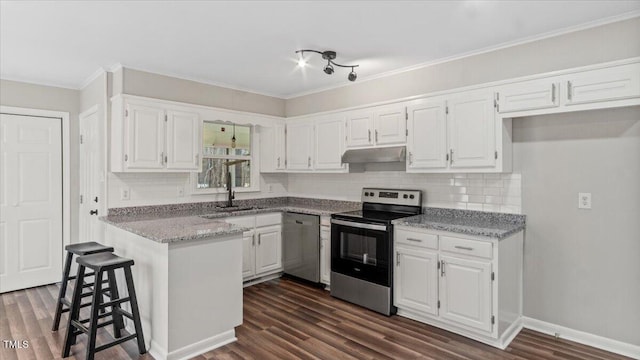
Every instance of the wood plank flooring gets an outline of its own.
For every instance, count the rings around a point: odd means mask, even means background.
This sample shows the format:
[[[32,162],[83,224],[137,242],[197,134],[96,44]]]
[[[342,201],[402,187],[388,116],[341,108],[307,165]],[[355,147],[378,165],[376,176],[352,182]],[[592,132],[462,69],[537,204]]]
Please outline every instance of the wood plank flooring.
[[[244,289],[244,324],[236,329],[238,341],[198,356],[196,360],[213,359],[414,359],[562,359],[575,360],[628,359],[622,356],[576,343],[524,329],[506,350],[502,351],[455,334],[398,316],[387,317],[333,298],[326,291],[309,287],[290,280],[282,279],[256,285]],[[64,314],[59,332],[50,332],[58,288],[55,284],[0,295],[0,339],[30,340],[30,348],[17,350],[0,348],[1,360],[24,359],[59,359],[64,339],[66,318]],[[151,355],[138,356],[134,340],[97,354],[95,359],[152,359]],[[72,358],[84,359],[86,337],[81,335],[72,351]],[[98,344],[112,339],[109,329],[99,337]]]

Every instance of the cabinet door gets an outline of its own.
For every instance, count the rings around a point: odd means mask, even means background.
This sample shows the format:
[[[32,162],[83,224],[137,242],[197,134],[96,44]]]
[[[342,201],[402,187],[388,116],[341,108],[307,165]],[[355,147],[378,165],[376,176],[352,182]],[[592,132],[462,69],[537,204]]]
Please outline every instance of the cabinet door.
[[[345,122],[343,117],[338,116],[334,118],[325,119],[316,121],[315,126],[315,161],[314,168],[322,170],[340,170],[345,168],[341,160],[344,150],[344,136]]]
[[[125,154],[127,169],[164,169],[165,120],[165,114],[163,108],[134,104],[128,104],[126,114],[128,123],[126,136],[128,148]]]
[[[281,231],[281,226],[277,225],[278,226],[270,226],[256,229],[256,274],[259,274],[271,271],[282,269],[282,258],[281,254],[282,250]]]
[[[402,107],[386,107],[376,110],[374,116],[374,140],[376,145],[406,144],[406,109],[403,105]]]
[[[436,101],[407,107],[408,114],[407,163],[407,170],[439,168],[446,168],[448,163],[448,153],[446,141],[447,135],[445,105],[444,101]]]
[[[489,167],[495,166],[495,119],[494,96],[493,92],[470,92],[461,94],[448,102],[449,115],[448,113],[450,157],[450,168]]]
[[[320,235],[321,244],[320,265],[320,279],[322,284],[330,285],[331,259],[331,233],[330,226],[321,226]]]
[[[394,305],[400,308],[409,309],[426,314],[437,315],[438,274],[437,270],[438,258],[436,253],[423,250],[412,249],[400,246],[396,249],[394,280]]]
[[[299,124],[293,123],[289,123],[287,126],[286,139],[287,147],[286,151],[287,155],[287,169],[296,170],[311,170],[313,162],[312,153],[314,139],[313,138],[313,124],[309,123],[303,123]]]
[[[373,145],[373,113],[366,111],[368,112],[355,112],[348,115],[346,128],[347,132],[346,147],[360,147]]]
[[[243,233],[242,246],[243,251],[242,264],[242,272],[243,280],[253,277],[255,274],[255,235],[253,231],[248,231]]]
[[[284,124],[278,124],[274,127],[275,151],[275,170],[286,170],[286,144],[285,133],[286,133]]]
[[[501,89],[498,94],[499,112],[504,113],[557,107],[559,104],[559,84],[546,79],[542,81],[538,80],[519,83],[507,86]]]
[[[491,263],[487,262],[467,260],[455,257],[441,256],[440,299],[441,303],[440,314],[441,318],[467,326],[488,332],[492,330],[491,312],[492,306],[492,296]]]
[[[566,83],[565,100],[567,105],[613,100],[636,97],[640,97],[640,63],[620,66],[590,71],[576,74],[569,77]]]
[[[202,133],[202,123],[197,113],[184,112],[171,110],[167,112],[167,134],[166,138],[167,150],[167,158],[166,165],[167,169],[200,171],[202,162],[200,156]]]

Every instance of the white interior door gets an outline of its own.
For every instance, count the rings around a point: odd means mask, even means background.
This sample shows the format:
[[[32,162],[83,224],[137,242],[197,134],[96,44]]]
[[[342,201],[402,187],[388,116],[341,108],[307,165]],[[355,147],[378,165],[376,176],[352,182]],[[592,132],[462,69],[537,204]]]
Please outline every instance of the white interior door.
[[[60,280],[62,264],[62,130],[61,119],[1,114],[0,116],[0,293],[56,282]]]
[[[101,135],[99,118],[97,112],[93,112],[86,115],[81,115],[80,120],[80,131],[81,135],[80,154],[80,181],[81,199],[79,219],[80,233],[80,241],[94,241],[101,242],[103,235],[102,222],[98,221],[98,216],[102,216],[104,196],[103,192],[105,179],[103,161],[103,140]]]

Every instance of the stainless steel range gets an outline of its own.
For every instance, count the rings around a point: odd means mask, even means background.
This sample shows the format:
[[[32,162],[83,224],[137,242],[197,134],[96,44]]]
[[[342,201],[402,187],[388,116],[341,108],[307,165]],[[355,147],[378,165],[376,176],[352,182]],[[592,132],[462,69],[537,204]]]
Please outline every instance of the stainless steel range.
[[[331,295],[387,315],[392,315],[396,310],[392,303],[392,285],[393,227],[391,220],[416,215],[422,212],[422,196],[420,190],[409,190],[365,188],[362,191],[362,210],[333,214],[331,221]]]

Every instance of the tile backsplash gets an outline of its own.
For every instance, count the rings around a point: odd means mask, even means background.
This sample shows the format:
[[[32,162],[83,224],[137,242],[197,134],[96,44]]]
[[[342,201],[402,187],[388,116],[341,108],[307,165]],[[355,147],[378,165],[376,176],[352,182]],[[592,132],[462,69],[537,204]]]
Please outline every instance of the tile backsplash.
[[[511,213],[521,214],[521,174],[411,174],[399,171],[370,171],[362,173],[328,174],[317,173],[311,174],[260,174],[261,192],[236,193],[236,199],[245,199],[284,196],[293,196],[311,198],[323,198],[336,200],[359,201],[362,187],[410,188],[422,190],[424,195],[423,206]],[[225,194],[211,195],[189,195],[189,176],[185,174],[109,174],[109,208],[225,200]],[[130,200],[123,200],[120,195],[123,189],[128,189]],[[184,196],[178,196],[178,188],[184,189]]]
[[[358,201],[360,197],[360,192],[363,187],[409,188],[423,190],[423,206],[511,213],[521,214],[521,174],[410,174],[402,172],[372,172],[341,174],[289,174],[287,188],[289,196],[332,198],[330,199]]]

